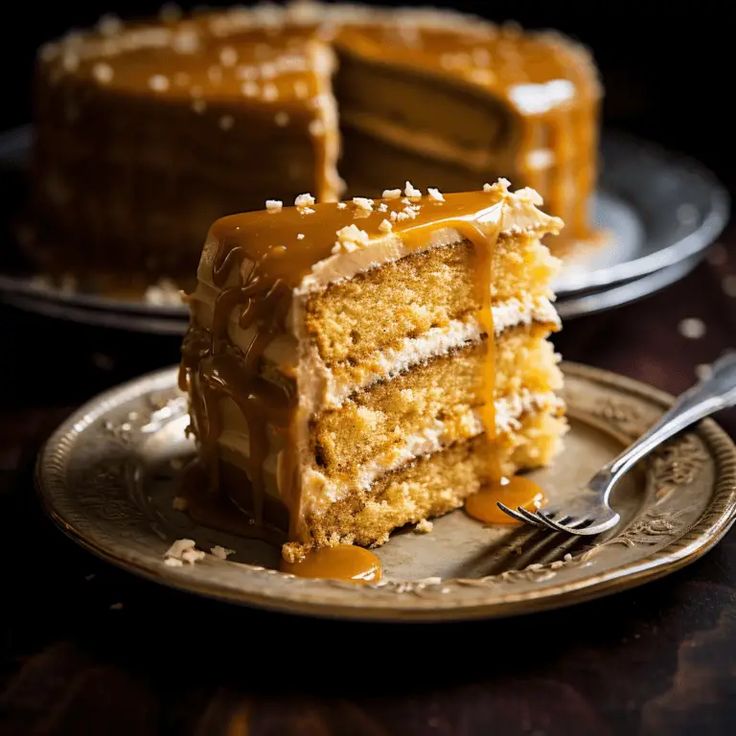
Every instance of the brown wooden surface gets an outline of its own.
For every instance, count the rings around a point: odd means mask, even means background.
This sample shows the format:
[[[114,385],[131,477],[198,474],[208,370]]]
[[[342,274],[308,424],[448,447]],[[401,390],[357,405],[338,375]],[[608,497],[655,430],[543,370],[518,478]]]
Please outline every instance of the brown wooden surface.
[[[4,308],[0,312],[0,527],[3,558],[0,597],[0,734],[8,734],[308,734],[538,734],[727,734],[736,732],[736,537],[733,533],[702,560],[669,577],[636,590],[566,610],[512,620],[445,625],[398,626],[345,624],[260,613],[201,600],[145,583],[100,562],[65,539],[42,515],[32,489],[32,465],[40,443],[73,408],[104,388],[177,359],[177,340],[101,331],[34,318]],[[736,299],[724,291],[723,278],[736,273],[736,248],[720,246],[689,278],[661,293],[617,311],[570,322],[557,341],[565,357],[618,371],[676,393],[694,381],[694,369],[736,344]],[[690,316],[704,320],[707,330],[701,339],[688,339],[678,332],[679,321]],[[719,420],[735,436],[736,416],[726,412]],[[725,241],[736,246],[734,230]]]

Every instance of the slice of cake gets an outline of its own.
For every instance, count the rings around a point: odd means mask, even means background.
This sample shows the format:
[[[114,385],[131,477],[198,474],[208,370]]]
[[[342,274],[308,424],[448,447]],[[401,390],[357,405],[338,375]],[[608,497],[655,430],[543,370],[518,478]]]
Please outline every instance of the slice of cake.
[[[269,200],[266,210],[225,217],[211,227],[199,265],[197,290],[189,297],[191,324],[183,345],[181,386],[190,396],[191,423],[206,476],[199,493],[223,495],[251,519],[253,530],[279,527],[287,531],[286,559],[295,560],[311,549],[343,543],[382,545],[393,529],[449,512],[489,481],[548,462],[558,449],[565,426],[560,398],[561,374],[548,335],[559,327],[548,286],[558,263],[539,239],[560,230],[563,222],[540,211],[541,198],[528,188],[512,193],[504,180],[475,192],[444,195],[434,188],[424,194],[407,182],[405,188],[385,191],[382,198],[316,205],[310,195],[297,196],[294,208]]]
[[[411,178],[415,185],[462,191],[502,176],[541,192],[551,213],[565,218],[570,240],[588,237],[588,201],[595,182],[599,83],[588,51],[553,33],[528,33],[450,11],[372,8],[361,5],[298,3],[165,16],[131,25],[106,17],[96,29],[70,35],[41,49],[37,70],[33,223],[37,234],[31,253],[49,271],[73,270],[78,278],[131,282],[130,275],[191,277],[209,224],[224,214],[261,208],[267,196],[290,202],[301,192],[312,191],[318,201],[334,201],[344,193],[343,179],[351,195],[379,196],[385,180]]]

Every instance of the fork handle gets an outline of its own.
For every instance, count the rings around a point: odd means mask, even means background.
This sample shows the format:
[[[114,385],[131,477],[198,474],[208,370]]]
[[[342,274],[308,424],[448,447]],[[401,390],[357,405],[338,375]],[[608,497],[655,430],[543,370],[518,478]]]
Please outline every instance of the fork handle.
[[[679,396],[671,408],[648,430],[617,457],[606,465],[591,479],[589,486],[602,494],[606,501],[616,482],[625,472],[659,445],[692,424],[722,409],[736,405],[736,352],[730,352],[714,363],[710,377],[695,385]]]

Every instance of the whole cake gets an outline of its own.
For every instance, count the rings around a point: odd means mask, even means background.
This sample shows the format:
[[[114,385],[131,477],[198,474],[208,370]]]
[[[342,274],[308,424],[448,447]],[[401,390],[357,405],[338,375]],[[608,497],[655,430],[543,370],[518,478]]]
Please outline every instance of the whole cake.
[[[208,224],[224,214],[259,208],[269,195],[291,202],[299,192],[313,191],[318,201],[333,201],[344,195],[378,196],[385,180],[411,178],[415,185],[453,191],[476,189],[482,182],[505,176],[544,195],[549,211],[566,219],[567,242],[589,237],[587,205],[596,174],[597,114],[600,92],[595,69],[586,50],[554,33],[527,33],[449,11],[392,9],[298,3],[206,12],[184,18],[169,10],[158,20],[128,25],[108,16],[94,30],[72,34],[41,49],[37,68],[34,219],[37,225],[33,253],[48,269],[129,278],[131,274],[185,276],[192,273]]]
[[[445,195],[431,187],[425,194],[407,181],[405,188],[384,191],[381,198],[317,204],[310,195],[298,195],[294,208],[269,200],[266,210],[224,217],[212,225],[199,263],[197,289],[188,297],[192,322],[184,341],[180,381],[190,398],[191,429],[197,440],[201,476],[193,495],[223,497],[250,520],[250,530],[285,532],[284,557],[292,562],[313,549],[348,543],[370,546],[384,543],[393,529],[449,512],[487,483],[526,468],[546,464],[558,449],[566,426],[559,397],[561,377],[548,335],[559,327],[548,286],[558,263],[540,239],[561,229],[562,221],[539,211],[540,197],[528,188],[511,193],[503,180],[480,191]]]

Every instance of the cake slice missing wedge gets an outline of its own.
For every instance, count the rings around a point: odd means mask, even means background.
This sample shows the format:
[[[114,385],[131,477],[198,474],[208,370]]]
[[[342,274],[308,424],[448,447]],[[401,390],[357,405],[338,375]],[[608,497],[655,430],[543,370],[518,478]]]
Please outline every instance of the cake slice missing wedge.
[[[550,282],[557,265],[540,238],[558,232],[563,222],[538,210],[541,200],[531,189],[510,192],[504,180],[476,192],[443,195],[435,189],[423,194],[407,182],[404,190],[386,190],[382,198],[315,205],[309,195],[298,197],[294,208],[270,201],[266,210],[222,218],[212,226],[199,264],[197,288],[190,297],[191,324],[183,345],[181,384],[190,396],[191,424],[207,479],[200,493],[224,496],[249,518],[252,529],[281,528],[285,534],[284,558],[293,562],[312,549],[344,543],[372,546],[385,542],[393,529],[449,512],[488,482],[518,470],[546,464],[557,451],[566,426],[557,392],[562,383],[554,350],[546,338],[560,325],[551,301]]]

